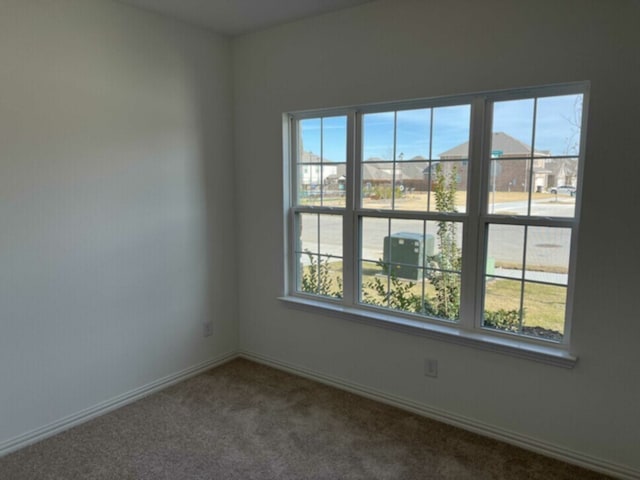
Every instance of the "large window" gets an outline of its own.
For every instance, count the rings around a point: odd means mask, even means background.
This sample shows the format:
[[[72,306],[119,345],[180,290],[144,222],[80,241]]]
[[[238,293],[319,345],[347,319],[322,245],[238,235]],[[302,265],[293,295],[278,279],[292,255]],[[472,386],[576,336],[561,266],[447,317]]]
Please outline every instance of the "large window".
[[[452,327],[457,331],[497,338],[529,339],[531,344],[568,346],[581,187],[587,84],[565,85],[333,110],[288,114],[288,138],[290,142],[288,198],[288,295],[310,304],[343,309],[386,321],[411,322]]]

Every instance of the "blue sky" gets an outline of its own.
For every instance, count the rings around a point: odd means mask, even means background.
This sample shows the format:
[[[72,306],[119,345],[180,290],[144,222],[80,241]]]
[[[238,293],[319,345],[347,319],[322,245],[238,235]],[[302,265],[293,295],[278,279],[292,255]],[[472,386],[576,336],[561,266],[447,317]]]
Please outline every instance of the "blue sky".
[[[374,157],[391,160],[395,151],[396,159],[403,158],[407,160],[419,155],[423,157],[437,159],[441,153],[467,141],[469,137],[470,107],[466,105],[427,109],[403,110],[397,112],[396,142],[394,146],[394,111],[366,114],[363,118],[363,155],[365,159]],[[550,150],[554,155],[577,154],[577,143],[579,139],[579,116],[582,94],[538,98],[535,125],[535,150]],[[335,162],[346,162],[346,116],[302,120],[300,130],[305,150],[321,155],[327,160]],[[531,146],[532,141],[534,118],[534,99],[495,102],[493,132],[504,132]]]

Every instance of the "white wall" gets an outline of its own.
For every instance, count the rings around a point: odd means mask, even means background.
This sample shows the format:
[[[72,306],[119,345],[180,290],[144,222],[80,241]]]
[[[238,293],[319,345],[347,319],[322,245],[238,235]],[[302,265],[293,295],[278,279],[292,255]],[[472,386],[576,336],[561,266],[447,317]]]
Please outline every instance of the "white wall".
[[[640,355],[638,219],[640,164],[637,152],[640,72],[639,33],[640,4],[636,1],[537,0],[533,1],[398,0],[384,1],[296,22],[234,40],[235,130],[237,203],[240,293],[252,301],[239,301],[240,349],[446,411],[601,460],[640,470],[640,414]],[[592,85],[581,234],[579,243],[573,350],[581,358],[573,371],[394,332],[348,321],[289,309],[276,299],[283,291],[282,113],[287,111],[461,93],[591,79]],[[440,377],[430,381],[421,374],[425,356],[439,359]]]
[[[233,218],[229,207],[233,192],[231,76],[230,44],[222,37],[116,3],[92,0],[0,0],[0,447],[9,440],[164,377],[237,350]],[[203,338],[201,324],[206,318],[214,321],[214,336]]]

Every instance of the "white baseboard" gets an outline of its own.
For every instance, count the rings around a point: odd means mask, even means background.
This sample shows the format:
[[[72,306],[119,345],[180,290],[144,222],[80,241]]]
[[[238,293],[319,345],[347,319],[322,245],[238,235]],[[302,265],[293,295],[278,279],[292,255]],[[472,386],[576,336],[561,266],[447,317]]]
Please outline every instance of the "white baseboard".
[[[380,391],[337,377],[320,373],[316,371],[281,361],[277,359],[246,351],[240,351],[238,356],[253,361],[331,386],[435,420],[448,424],[531,451],[591,470],[606,474],[619,479],[629,480],[640,479],[640,471],[631,468],[577,452],[566,448],[480,422],[474,419],[424,405],[414,401]]]
[[[237,353],[233,352],[219,356],[157,380],[83,410],[41,427],[0,443],[0,457],[54,435],[104,414],[131,403],[202,372],[223,364],[237,357]]]
[[[140,399],[174,384],[232,360],[238,356],[331,386],[429,418],[498,440],[550,457],[625,480],[636,480],[640,478],[640,471],[568,449],[483,423],[476,420],[431,407],[337,377],[328,375],[262,355],[244,351],[228,353],[177,372],[39,428],[0,443],[0,457],[61,432]]]

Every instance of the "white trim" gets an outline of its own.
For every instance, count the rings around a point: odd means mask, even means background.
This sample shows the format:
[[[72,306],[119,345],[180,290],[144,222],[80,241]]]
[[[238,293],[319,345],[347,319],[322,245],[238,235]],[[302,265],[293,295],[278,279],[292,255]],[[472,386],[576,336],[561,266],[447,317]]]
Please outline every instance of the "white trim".
[[[205,371],[219,366],[237,358],[243,358],[287,372],[407,411],[541,454],[625,480],[632,480],[640,478],[640,471],[598,458],[484,423],[476,420],[422,404],[409,399],[387,393],[334,376],[322,373],[260,354],[241,350],[225,354],[172,374],[44,426],[8,440],[0,444],[0,457],[57,434],[124,406]]]
[[[366,309],[362,307],[346,307],[338,303],[330,303],[323,299],[298,296],[289,296],[278,298],[288,306],[304,311],[329,315],[339,318],[397,331],[408,334],[422,336],[459,345],[530,360],[545,364],[566,368],[573,368],[579,359],[561,347],[560,343],[549,346],[540,342],[535,344],[532,340],[523,341],[521,336],[498,331],[492,333],[486,329],[465,330],[459,324],[439,322],[430,323],[422,319],[414,320],[408,316],[400,316],[397,312],[383,313],[376,309]]]
[[[142,398],[208,370],[233,360],[238,356],[236,352],[230,352],[200,363],[164,377],[142,386],[55,421],[49,424],[0,443],[0,457],[45,439],[105,414],[134,402]]]
[[[240,349],[239,357],[253,361],[327,385],[407,411],[487,437],[507,443],[537,453],[614,477],[625,480],[632,480],[640,478],[640,471],[592,456],[515,432],[478,421],[474,419],[436,408],[359,384],[346,379],[321,373],[311,369],[286,362],[267,356],[246,351]]]
[[[491,351],[512,353],[516,356],[572,367],[577,359],[569,353],[573,294],[575,275],[580,195],[576,199],[576,209],[574,218],[531,216],[537,120],[537,103],[539,98],[570,94],[583,96],[583,114],[580,133],[581,148],[578,157],[578,167],[583,168],[586,131],[586,116],[584,103],[588,100],[589,82],[570,83],[485,92],[465,95],[377,104],[289,113],[294,130],[289,133],[292,146],[298,140],[294,129],[298,122],[308,118],[319,118],[321,122],[321,158],[322,152],[323,117],[343,114],[347,116],[347,202],[338,210],[343,216],[343,243],[342,266],[344,293],[341,299],[325,299],[317,294],[318,301],[327,301],[327,312],[341,312],[360,319],[379,320],[404,326],[418,316],[427,324],[426,331],[439,330],[425,312],[417,314],[400,310],[396,322],[379,307],[363,304],[360,299],[362,287],[362,220],[366,217],[431,221],[461,222],[463,235],[461,258],[464,267],[458,272],[461,280],[458,332],[449,332],[447,340],[453,339],[459,343],[485,348],[488,343]],[[395,188],[392,188],[391,208],[378,209],[364,208],[361,197],[363,158],[363,119],[366,114],[380,112],[393,113],[393,159],[383,161],[392,167],[391,186],[396,185],[398,111],[414,108],[429,108],[431,112],[429,132],[429,165],[433,165],[433,117],[435,107],[468,106],[470,111],[467,187],[467,203],[465,212],[412,211],[396,210]],[[483,327],[486,277],[484,266],[487,258],[488,226],[492,224],[523,225],[525,229],[542,226],[571,229],[571,239],[563,334],[556,349],[544,340],[525,335],[523,331],[524,291],[529,279],[520,278],[519,315],[519,332],[488,333]],[[517,99],[533,99],[530,154],[523,157],[529,166],[528,185],[527,215],[504,215],[488,211],[490,169],[492,165],[491,146],[493,131],[493,110],[496,102]],[[290,202],[288,213],[284,217],[289,226],[287,241],[289,245],[297,241],[298,232],[294,230],[293,215],[301,212],[330,213],[335,207],[301,205],[291,197],[291,191],[284,191]],[[301,291],[298,280],[294,284],[290,274],[283,298],[307,299],[314,294]],[[286,169],[295,177],[300,160],[294,148],[286,157]],[[291,249],[285,257],[285,269],[291,272],[294,264],[298,268],[298,259]],[[522,265],[526,264],[528,235],[524,236]],[[298,303],[318,307],[313,300],[294,301]],[[443,319],[443,330],[451,331],[452,324]],[[423,282],[422,302],[427,301]],[[563,156],[553,155],[548,158],[559,158]],[[388,291],[391,277],[387,277]]]

